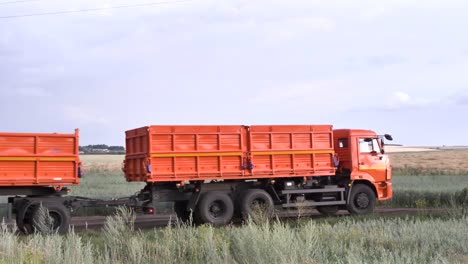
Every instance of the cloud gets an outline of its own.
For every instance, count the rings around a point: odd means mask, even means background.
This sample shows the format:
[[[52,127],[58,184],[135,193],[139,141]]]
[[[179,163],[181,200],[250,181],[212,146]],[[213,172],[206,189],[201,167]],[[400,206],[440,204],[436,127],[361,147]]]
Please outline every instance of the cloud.
[[[439,106],[443,106],[450,105],[450,101],[449,98],[432,97],[420,96],[413,96],[406,92],[396,91],[386,101],[384,97],[380,97],[368,98],[369,102],[377,102],[373,104],[369,103],[364,107],[355,107],[350,109],[349,111],[353,111],[360,112],[365,111],[390,112],[394,112],[407,110],[426,109],[434,109],[435,105]]]
[[[284,37],[294,37],[301,36],[307,33],[318,32],[332,32],[336,27],[335,21],[329,18],[321,17],[300,17],[298,18],[291,18],[271,23],[272,22],[268,22],[264,25],[275,34]]]
[[[275,106],[280,106],[280,105],[297,107],[306,105],[312,107],[321,107],[333,105],[333,110],[339,110],[349,106],[351,102],[347,99],[352,96],[353,90],[351,89],[345,89],[345,87],[352,87],[351,83],[338,80],[311,80],[299,83],[279,85],[275,88],[261,90],[255,93],[249,101],[254,104],[261,104]]]
[[[455,104],[462,106],[468,106],[468,95],[455,95],[457,96],[452,96],[453,100],[454,100]]]
[[[368,58],[367,61],[369,65],[376,67],[382,67],[390,65],[399,64],[404,62],[405,60],[402,58],[394,56],[388,55],[384,56],[373,56]]]
[[[380,108],[380,110],[387,111],[395,111],[409,109],[417,109],[429,107],[435,104],[439,104],[446,103],[442,99],[438,98],[427,98],[423,96],[414,97],[409,94],[405,92],[397,91],[399,92],[395,92],[388,102]]]
[[[388,7],[380,6],[376,6],[372,7],[365,8],[360,12],[359,16],[361,20],[366,21],[371,21],[388,14],[390,13],[392,9]]]
[[[21,87],[23,88],[18,88],[15,92],[16,95],[28,97],[44,97],[52,95],[45,89],[40,87]]]
[[[65,120],[70,121],[70,123],[76,123],[79,125],[88,125],[92,124],[103,125],[110,123],[108,119],[101,115],[107,111],[98,110],[94,107],[82,105],[68,105],[63,107],[63,113]],[[100,112],[101,114],[96,114]]]
[[[395,95],[396,99],[401,103],[406,103],[410,102],[411,97],[406,93],[400,92],[396,92]]]

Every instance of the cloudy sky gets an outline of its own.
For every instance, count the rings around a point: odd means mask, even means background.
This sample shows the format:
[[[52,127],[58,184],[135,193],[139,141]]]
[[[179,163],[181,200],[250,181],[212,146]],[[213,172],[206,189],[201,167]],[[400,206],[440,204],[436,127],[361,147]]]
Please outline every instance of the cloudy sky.
[[[391,1],[349,1],[201,0],[169,2],[117,0],[70,0],[66,1],[40,0],[9,3],[16,0],[0,0],[0,131],[33,132],[73,132],[73,128],[80,128],[82,144],[124,144],[124,130],[154,124],[332,124],[337,128],[364,128],[394,135],[395,142],[407,145],[468,145],[468,1],[397,0]],[[122,6],[149,3],[152,5],[52,15],[26,15]]]

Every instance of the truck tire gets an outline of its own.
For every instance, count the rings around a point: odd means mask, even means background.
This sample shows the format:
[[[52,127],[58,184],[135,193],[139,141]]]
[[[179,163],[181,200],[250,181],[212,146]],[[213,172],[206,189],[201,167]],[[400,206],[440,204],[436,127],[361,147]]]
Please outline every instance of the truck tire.
[[[316,208],[319,213],[325,216],[334,216],[338,212],[339,208],[338,206],[319,206]]]
[[[252,214],[255,210],[261,210],[263,215],[269,218],[273,215],[274,209],[274,204],[273,200],[269,194],[265,191],[261,189],[249,189],[241,194],[240,201],[240,208],[243,219],[248,219]]]
[[[187,210],[188,201],[177,201],[175,202],[174,203],[174,211],[176,214],[179,220],[184,223],[189,222],[190,218],[191,212]]]
[[[233,216],[234,211],[234,207],[232,199],[225,193],[217,191],[213,191],[203,194],[197,206],[196,216],[197,220],[202,224],[210,224],[216,226],[224,225],[229,223]]]
[[[71,218],[69,209],[65,207],[62,203],[52,202],[42,202],[42,204],[35,205],[31,212],[30,221],[33,231],[43,233],[48,233],[52,232],[65,233],[68,231]],[[44,219],[41,210],[41,206],[48,210],[51,221],[50,225],[44,224],[43,221]]]
[[[357,184],[352,186],[350,196],[348,200],[347,208],[350,213],[358,215],[369,214],[373,212],[376,202],[376,196],[373,190],[368,186],[364,184]]]

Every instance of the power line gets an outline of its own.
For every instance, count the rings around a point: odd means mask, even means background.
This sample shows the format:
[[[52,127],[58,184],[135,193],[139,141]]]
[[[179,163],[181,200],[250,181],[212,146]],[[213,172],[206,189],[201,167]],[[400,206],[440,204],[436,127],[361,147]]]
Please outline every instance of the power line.
[[[39,0],[22,0],[18,1],[14,1],[4,2],[0,2],[0,5],[10,4],[17,3],[32,2],[41,1]]]
[[[150,3],[138,4],[127,5],[117,6],[113,6],[98,8],[93,8],[76,10],[64,11],[49,12],[43,13],[37,13],[21,15],[1,16],[0,15],[0,19],[4,19],[19,18],[23,17],[44,16],[51,15],[66,14],[73,13],[88,12],[115,9],[129,8],[136,7],[159,5],[177,3],[190,2],[194,0],[180,0],[178,1],[154,2]],[[34,0],[30,0],[28,1],[32,1]]]

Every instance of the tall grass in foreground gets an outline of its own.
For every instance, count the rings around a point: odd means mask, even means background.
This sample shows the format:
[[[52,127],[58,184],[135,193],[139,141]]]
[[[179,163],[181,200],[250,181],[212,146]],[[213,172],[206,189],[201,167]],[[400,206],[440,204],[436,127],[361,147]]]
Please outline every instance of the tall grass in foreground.
[[[442,192],[420,191],[394,191],[393,198],[388,201],[379,202],[379,206],[395,207],[418,208],[458,208],[468,210],[468,188],[464,188],[463,190],[450,192]]]
[[[268,221],[257,225],[251,221],[241,227],[231,226],[216,228],[209,226],[195,227],[181,224],[144,232],[133,229],[133,216],[122,208],[117,215],[109,218],[102,233],[94,235],[88,233],[78,234],[72,231],[66,235],[43,235],[37,234],[22,238],[4,228],[1,229],[0,252],[0,262],[5,263],[233,263],[466,263],[468,256],[468,241],[466,237],[468,230],[468,220],[467,216],[440,219],[430,218],[333,218],[322,221],[302,220],[290,222]]]

